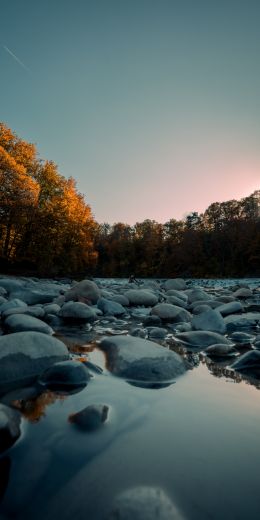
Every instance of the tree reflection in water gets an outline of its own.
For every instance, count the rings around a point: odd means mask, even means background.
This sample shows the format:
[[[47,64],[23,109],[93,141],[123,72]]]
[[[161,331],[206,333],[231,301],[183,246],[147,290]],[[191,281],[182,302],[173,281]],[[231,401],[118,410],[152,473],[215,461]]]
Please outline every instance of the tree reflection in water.
[[[46,408],[53,403],[58,400],[63,401],[65,400],[66,396],[61,394],[47,391],[32,399],[26,400],[20,399],[22,400],[16,400],[12,401],[12,405],[17,409],[19,409],[25,419],[26,418],[29,422],[35,423],[45,416]]]

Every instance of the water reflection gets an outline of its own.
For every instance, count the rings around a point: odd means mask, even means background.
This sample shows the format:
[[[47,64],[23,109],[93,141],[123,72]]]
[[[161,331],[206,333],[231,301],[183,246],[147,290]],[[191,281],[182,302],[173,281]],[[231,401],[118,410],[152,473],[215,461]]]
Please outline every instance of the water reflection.
[[[40,421],[45,416],[47,411],[47,407],[52,404],[59,400],[63,402],[66,397],[65,395],[54,392],[49,391],[45,391],[34,399],[25,400],[23,399],[19,399],[12,401],[12,405],[22,413],[23,417],[27,419],[29,422],[36,423]]]
[[[4,457],[0,459],[0,474],[1,478],[0,479],[0,503],[1,503],[4,497],[9,481],[11,465],[11,460],[9,456],[4,456]]]
[[[235,370],[230,368],[227,364],[227,360],[219,361],[218,363],[214,362],[209,358],[205,356],[201,355],[200,359],[201,363],[206,365],[212,375],[219,378],[224,378],[227,380],[237,383],[245,382],[247,384],[255,386],[255,388],[260,389],[260,379],[254,374],[250,374],[236,372]]]

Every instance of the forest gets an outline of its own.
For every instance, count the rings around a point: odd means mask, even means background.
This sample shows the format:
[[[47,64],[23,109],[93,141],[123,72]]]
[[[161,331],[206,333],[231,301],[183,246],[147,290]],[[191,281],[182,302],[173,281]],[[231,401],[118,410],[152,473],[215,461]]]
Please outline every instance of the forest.
[[[132,226],[121,222],[110,225],[106,223],[97,223],[85,198],[78,190],[74,177],[66,178],[59,173],[57,165],[52,161],[39,159],[36,146],[20,138],[5,123],[0,123],[0,272],[62,277],[67,276],[79,277],[86,276],[123,277],[134,273],[137,277],[223,277],[260,276],[260,189],[242,199],[211,203],[204,213],[191,212],[182,220],[171,219],[164,224],[147,219]]]

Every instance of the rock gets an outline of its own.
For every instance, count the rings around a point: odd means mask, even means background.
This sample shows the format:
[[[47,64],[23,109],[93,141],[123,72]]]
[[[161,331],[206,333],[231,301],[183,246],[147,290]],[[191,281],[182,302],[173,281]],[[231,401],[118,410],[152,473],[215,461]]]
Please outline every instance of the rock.
[[[224,334],[226,330],[226,326],[223,318],[220,313],[216,310],[211,309],[197,315],[192,318],[191,323],[193,329],[198,330],[203,330],[215,332],[222,334]]]
[[[166,302],[180,307],[183,308],[187,308],[187,302],[186,302],[182,299],[178,298],[175,296],[168,296],[167,294]]]
[[[30,305],[42,304],[52,302],[53,300],[57,295],[57,291],[49,293],[44,291],[44,292],[38,290],[34,290],[23,288],[22,289],[10,292],[10,297],[14,299],[20,299],[24,302]]]
[[[174,326],[175,331],[180,332],[186,332],[191,331],[192,328],[190,323],[179,323]]]
[[[230,295],[219,295],[221,296],[217,296],[217,301],[224,304],[225,303],[230,303],[236,301],[234,296]]]
[[[252,350],[244,354],[231,365],[232,366],[230,367],[239,372],[243,372],[247,373],[260,376],[260,351],[258,350]]]
[[[126,379],[149,382],[164,381],[172,380],[185,372],[186,368],[184,361],[179,355],[151,341],[130,336],[121,336],[113,337],[106,338],[101,341],[100,348],[107,353],[108,368],[116,375]]]
[[[84,364],[79,361],[73,361],[69,360],[60,362],[54,364],[41,374],[39,378],[39,383],[47,387],[52,390],[68,390],[75,389],[86,386],[91,376],[88,370]]]
[[[188,299],[188,298],[187,294],[183,291],[176,290],[174,289],[169,289],[171,290],[167,290],[166,294],[167,298],[169,296],[175,296],[177,298],[182,300],[187,303]]]
[[[260,313],[255,313],[247,312],[249,313],[244,313],[240,315],[229,315],[224,318],[227,327],[227,331],[230,332],[237,330],[249,329],[257,326],[257,325],[260,321]]]
[[[123,306],[129,306],[129,300],[125,295],[121,294],[115,294],[117,295],[110,296],[108,299],[112,301],[116,302],[122,305]]]
[[[0,286],[0,297],[3,297],[7,295],[7,292],[5,288]]]
[[[55,303],[51,303],[53,304],[48,304],[44,306],[44,310],[45,314],[47,314],[58,315],[61,309],[61,307],[57,304]]]
[[[137,327],[130,330],[130,335],[136,337],[146,338],[148,335],[147,330],[140,327]]]
[[[77,302],[69,301],[63,305],[59,314],[63,319],[64,321],[73,322],[93,322],[96,318],[96,314],[92,307],[91,307],[86,304],[81,302]]]
[[[161,324],[161,320],[159,316],[153,315],[149,315],[151,316],[146,316],[143,320],[143,325],[146,326],[160,326]]]
[[[162,489],[154,487],[149,487],[142,486],[130,489],[129,489],[117,496],[110,511],[106,517],[106,520],[182,520],[184,516],[182,516]]]
[[[192,316],[191,315],[188,311],[177,306],[171,304],[165,303],[159,303],[152,308],[151,313],[152,315],[156,315],[160,317],[162,320],[176,323],[179,322],[187,322],[191,321]]]
[[[8,278],[1,278],[0,281],[0,287],[4,288],[8,294],[9,293],[12,291],[18,290],[22,288],[24,284],[25,283],[19,280]]]
[[[223,315],[221,316],[226,316],[237,312],[241,312],[243,311],[243,307],[241,303],[237,301],[233,301],[233,302],[226,303],[218,307],[218,311]]]
[[[223,357],[227,356],[234,355],[236,352],[235,348],[231,345],[221,343],[219,344],[215,344],[211,345],[205,349],[206,354],[216,357]]]
[[[75,284],[70,290],[65,293],[65,301],[78,301],[89,304],[96,304],[101,295],[100,290],[94,281],[87,280],[83,280],[80,282]]]
[[[161,340],[164,339],[168,332],[167,329],[160,327],[148,327],[147,329],[149,337],[154,338],[152,339],[157,339]]]
[[[234,332],[230,335],[230,339],[235,342],[234,343],[242,345],[249,345],[253,342],[255,337],[254,336],[244,332],[238,331]]]
[[[209,305],[205,304],[197,304],[193,309],[193,314],[197,315],[198,314],[204,313],[211,310],[211,307]]]
[[[20,429],[21,417],[19,412],[5,405],[0,403],[0,453],[10,448],[19,437],[21,433]]]
[[[158,297],[150,290],[146,289],[129,289],[129,290],[125,292],[125,295],[128,299],[130,304],[133,305],[138,305],[151,306],[155,305],[158,301]]]
[[[190,305],[191,312],[194,312],[196,308],[202,305],[207,305],[207,307],[214,309],[218,308],[222,305],[221,304],[219,301],[210,299],[212,300],[200,300],[196,301],[191,304]]]
[[[88,431],[93,431],[99,429],[107,421],[109,409],[108,405],[100,404],[94,404],[89,406],[76,413],[69,416],[69,421],[77,425],[81,430]]]
[[[2,313],[7,310],[13,308],[17,308],[22,307],[23,309],[28,306],[27,305],[27,304],[19,299],[12,299],[14,300],[10,300],[4,303],[0,306],[0,313]]]
[[[176,290],[181,291],[186,289],[186,281],[180,278],[175,278],[173,279],[168,279],[164,284],[164,288],[166,291],[171,290]]]
[[[212,296],[207,293],[203,290],[199,288],[195,288],[187,291],[189,304],[190,303],[193,303],[199,301],[207,302],[207,300],[211,300],[212,298]]]
[[[42,321],[36,318],[22,314],[14,314],[5,319],[4,325],[5,327],[10,332],[35,331],[46,334],[52,335],[54,332],[52,328],[48,325]]]
[[[149,289],[156,290],[154,291],[160,290],[160,284],[157,282],[153,280],[146,280],[142,285],[142,289]]]
[[[176,334],[175,339],[181,342],[181,343],[190,347],[195,347],[203,349],[211,345],[217,344],[221,344],[232,345],[232,342],[223,336],[217,333],[209,331],[191,331],[189,332],[185,332]]]
[[[247,288],[241,288],[237,290],[233,293],[234,298],[235,297],[241,299],[245,299],[253,296],[253,294],[251,290]]]
[[[117,316],[124,315],[126,312],[125,308],[119,303],[109,300],[105,298],[100,298],[97,303],[97,307],[105,314],[107,314],[113,316]]]
[[[69,354],[66,346],[59,340],[51,336],[38,332],[29,331],[27,332],[19,332],[2,336],[0,338],[0,393],[6,392],[15,388],[25,386],[33,382],[40,373],[57,361],[65,360],[69,358]]]

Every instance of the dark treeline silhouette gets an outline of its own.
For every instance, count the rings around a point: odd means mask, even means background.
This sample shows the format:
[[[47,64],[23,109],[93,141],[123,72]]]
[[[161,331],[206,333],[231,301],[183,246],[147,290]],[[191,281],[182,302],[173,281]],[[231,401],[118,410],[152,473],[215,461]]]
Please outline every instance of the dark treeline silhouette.
[[[149,219],[131,226],[119,222],[110,227],[107,223],[99,226],[99,231],[96,236],[95,246],[98,253],[98,274],[102,276],[121,276],[133,273],[140,277],[172,277],[176,276],[191,277],[223,277],[260,276],[260,189],[244,199],[211,204],[203,214],[191,213],[182,221],[171,219],[163,225]]]
[[[211,204],[203,214],[191,213],[183,220],[179,221],[172,219],[163,224],[148,219],[133,226],[122,223],[117,223],[113,225],[96,223],[89,206],[77,190],[75,181],[71,176],[68,180],[59,173],[56,165],[51,161],[43,161],[37,157],[36,146],[22,140],[4,124],[0,122],[0,271],[32,272],[39,275],[52,276],[76,275],[81,276],[94,275],[108,277],[128,276],[132,273],[139,277],[221,277],[260,276],[260,189],[244,199]]]

